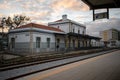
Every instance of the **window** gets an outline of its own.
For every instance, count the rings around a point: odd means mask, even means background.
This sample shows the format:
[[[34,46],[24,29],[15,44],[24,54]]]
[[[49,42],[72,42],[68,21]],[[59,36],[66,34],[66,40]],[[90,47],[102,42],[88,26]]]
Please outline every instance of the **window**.
[[[29,34],[25,34],[25,36],[29,36]]]
[[[11,38],[11,47],[12,49],[15,48],[15,38]]]
[[[40,48],[40,46],[41,38],[40,37],[36,37],[36,48]]]
[[[84,30],[83,33],[84,35]]]
[[[73,49],[75,46],[75,40],[73,40]]]
[[[75,29],[73,29],[73,34],[75,31]]]
[[[50,38],[47,38],[47,48],[51,47],[50,46]]]
[[[78,30],[78,34],[80,34],[80,30]]]
[[[61,44],[60,43],[60,39],[57,39],[57,45]]]

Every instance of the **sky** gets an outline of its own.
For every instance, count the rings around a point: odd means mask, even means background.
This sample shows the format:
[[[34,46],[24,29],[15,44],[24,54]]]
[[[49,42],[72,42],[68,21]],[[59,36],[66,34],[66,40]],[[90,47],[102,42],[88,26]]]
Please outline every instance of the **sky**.
[[[92,16],[92,12],[87,5],[80,0],[0,0],[0,17],[6,17],[15,15],[20,14],[25,15],[29,17],[30,17],[31,21],[36,23],[48,25],[46,24],[49,22],[55,21],[62,18],[60,17],[64,14],[66,14],[67,15],[69,19],[76,21],[85,25],[86,25],[87,29],[87,34],[95,36],[99,36],[99,32],[103,30],[111,28],[115,28],[120,30],[120,8],[112,9],[110,9],[110,20],[104,19],[93,21]],[[106,9],[103,9],[101,10],[94,11],[97,13],[106,11]]]

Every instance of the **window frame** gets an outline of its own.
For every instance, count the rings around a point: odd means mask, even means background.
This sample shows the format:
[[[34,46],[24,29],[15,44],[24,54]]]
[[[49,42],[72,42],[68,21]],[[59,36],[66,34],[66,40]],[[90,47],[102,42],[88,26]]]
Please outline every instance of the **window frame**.
[[[46,38],[47,42],[47,48],[50,48],[50,41],[51,39],[50,38]]]
[[[40,48],[41,47],[40,43],[41,45],[41,37],[36,37],[36,48]]]

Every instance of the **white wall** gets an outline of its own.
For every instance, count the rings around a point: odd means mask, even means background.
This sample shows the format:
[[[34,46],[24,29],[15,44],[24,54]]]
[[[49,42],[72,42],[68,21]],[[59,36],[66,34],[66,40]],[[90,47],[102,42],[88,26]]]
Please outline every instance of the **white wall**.
[[[51,24],[47,25],[53,27],[58,28],[59,25],[59,29],[63,30],[64,32],[69,33],[69,23],[59,23],[57,24]]]
[[[33,42],[36,42],[36,37],[40,37],[41,38],[41,42],[46,42],[46,39],[49,38],[50,38],[50,42],[55,42],[55,38],[54,34],[46,33],[33,32]]]
[[[47,25],[53,27],[58,28],[59,25],[59,29],[60,29],[67,33],[72,32],[73,32],[73,28],[74,29],[74,33],[78,33],[78,30],[80,30],[80,34],[83,34],[83,30],[86,35],[86,29],[83,27],[74,23],[68,22],[70,23],[66,22],[64,23],[60,23],[56,24],[58,23],[54,24],[49,24]]]
[[[15,42],[29,42],[30,41],[30,37],[29,32],[23,32],[19,33],[10,33],[9,36],[9,43],[11,40],[11,38],[15,38]]]
[[[96,47],[97,45],[97,41],[93,39],[91,41],[92,45],[91,43],[92,47]]]
[[[108,47],[120,47],[120,41],[117,40],[112,40],[114,41],[115,41],[115,46],[113,46],[111,41],[113,41],[111,40],[109,41],[110,43],[109,42]]]
[[[30,32],[24,32],[20,33],[10,33],[9,36],[9,43],[11,39],[11,38],[15,38],[15,42],[30,42]],[[33,42],[36,42],[36,37],[41,37],[41,42],[46,42],[46,38],[50,38],[51,40],[51,42],[55,42],[55,38],[54,34],[46,33],[33,32]]]
[[[78,30],[80,30],[80,34],[83,34],[83,30],[85,35],[86,31],[85,28],[79,25],[77,25],[73,23],[72,26],[72,32],[74,27],[75,31],[75,33],[78,33]]]

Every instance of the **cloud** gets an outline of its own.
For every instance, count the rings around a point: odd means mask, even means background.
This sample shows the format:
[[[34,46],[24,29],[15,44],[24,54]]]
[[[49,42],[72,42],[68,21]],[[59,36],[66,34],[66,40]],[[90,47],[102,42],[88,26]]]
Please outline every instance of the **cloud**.
[[[87,29],[87,34],[89,34],[95,36],[100,36],[99,33],[101,31],[106,30],[112,28],[114,28],[120,30],[120,25],[119,27],[120,23],[120,19],[112,19],[114,18],[107,20],[102,20],[96,21],[86,25]]]
[[[81,23],[81,22],[85,23],[84,22],[92,21],[92,11],[88,11],[89,7],[80,0],[0,0],[0,10],[1,8],[0,14],[1,12],[0,16],[4,16],[5,15],[9,16],[16,14],[23,14],[30,17],[32,21],[36,21],[39,22],[41,21],[42,23],[46,22],[46,23],[50,21],[54,21],[61,18],[61,15],[66,14],[71,17],[69,18],[71,19]],[[113,12],[110,13],[116,12],[117,13],[115,15],[111,14],[109,14],[113,17],[111,18],[116,18],[116,16],[117,14],[119,18],[119,14],[120,10],[116,9],[117,10],[109,10]],[[3,15],[1,14],[5,14]]]
[[[4,0],[4,1],[0,3],[0,9],[10,9],[11,8],[11,4],[6,1],[8,0]]]
[[[40,21],[42,21],[43,22],[45,20],[49,20],[52,12],[53,12],[51,8],[49,6],[50,1],[46,0],[23,0],[25,1],[15,0],[18,1],[20,3],[20,7],[21,7],[23,11],[22,10],[22,14],[24,14],[30,17],[31,19],[31,20],[39,22]],[[38,21],[36,20],[40,20]]]
[[[45,11],[43,12],[30,12],[26,13],[28,14],[34,19],[40,20],[44,20],[49,19],[47,18],[49,14],[50,15],[49,11]],[[34,15],[33,16],[33,14],[34,14]]]
[[[85,5],[82,1],[78,0],[57,0],[53,1],[53,3],[51,5],[52,8],[56,10],[65,9],[74,10],[75,11],[84,10],[88,10],[89,9],[88,6]]]
[[[2,7],[0,8],[4,9],[4,6],[6,4],[7,4],[6,6],[6,10],[3,12],[5,12],[11,16],[11,15],[18,14],[25,14],[26,16],[30,16],[32,20],[37,21],[37,20],[41,21],[45,21],[49,20],[48,21],[54,17],[60,16],[64,14],[65,12],[68,13],[67,10],[71,10],[71,12],[82,10],[87,10],[88,8],[82,1],[78,0],[70,0],[72,1],[66,0],[12,0],[14,1],[8,0],[4,0],[0,3],[3,4],[5,4],[0,6]],[[11,9],[8,9],[9,8]]]
[[[5,15],[0,13],[0,17],[6,16]]]
[[[27,16],[30,17],[31,22],[44,23],[45,23],[50,20],[50,15],[51,15],[49,11],[39,11],[37,12],[33,11],[30,11],[26,12],[22,13],[22,14]]]
[[[90,17],[91,17],[91,15],[87,15],[81,14],[77,16],[76,15],[75,19],[80,20],[86,19]]]

